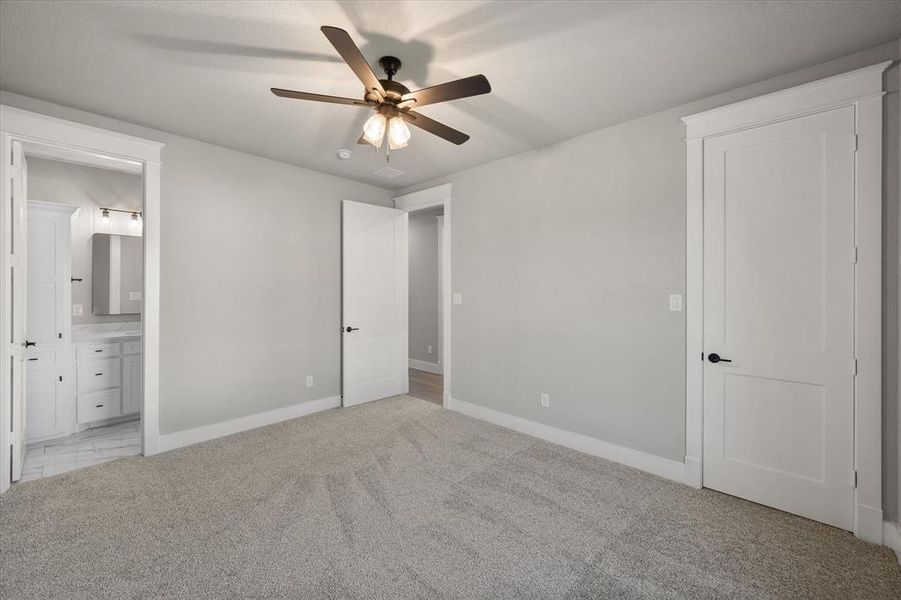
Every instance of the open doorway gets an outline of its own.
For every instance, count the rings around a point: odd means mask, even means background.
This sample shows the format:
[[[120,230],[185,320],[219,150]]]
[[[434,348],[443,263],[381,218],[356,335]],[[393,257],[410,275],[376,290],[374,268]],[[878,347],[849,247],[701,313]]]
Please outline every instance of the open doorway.
[[[442,258],[444,206],[408,213],[409,239],[409,395],[440,405],[443,403],[443,354]]]
[[[28,373],[29,351],[37,345],[26,337],[28,272],[28,182],[25,146],[40,145],[47,151],[65,153],[43,157],[65,162],[71,157],[77,162],[87,157],[108,167],[110,162],[127,163],[140,169],[142,186],[142,213],[139,217],[142,231],[143,269],[141,316],[138,326],[141,340],[129,348],[119,347],[120,358],[140,350],[141,373],[130,380],[140,391],[141,400],[139,428],[142,454],[146,456],[159,452],[159,219],[161,170],[160,157],[163,147],[161,143],[15,108],[0,104],[0,179],[6,183],[0,189],[0,273],[0,338],[11,342],[0,347],[0,405],[0,493],[7,491],[12,483],[21,479],[28,438],[26,402]],[[78,354],[72,346],[73,353],[64,362],[70,373],[70,383],[74,383]],[[67,317],[71,328],[71,305],[68,311],[59,312],[61,326]],[[56,330],[56,340],[65,340],[65,331]],[[93,406],[99,410],[110,405],[98,402]],[[57,274],[62,288],[67,282]],[[56,292],[47,296],[57,298]]]
[[[141,453],[142,359],[143,251],[143,168],[141,164],[33,142],[22,143],[25,182],[27,247],[25,304],[24,455],[19,481],[37,479]]]

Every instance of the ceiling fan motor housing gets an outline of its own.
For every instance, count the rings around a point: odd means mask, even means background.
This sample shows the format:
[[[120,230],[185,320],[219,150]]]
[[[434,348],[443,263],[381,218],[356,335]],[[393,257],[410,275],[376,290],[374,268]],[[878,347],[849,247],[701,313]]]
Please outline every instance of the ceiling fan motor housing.
[[[400,70],[402,64],[399,58],[392,56],[384,56],[379,59],[379,64],[383,70],[387,75],[390,81],[396,73]]]

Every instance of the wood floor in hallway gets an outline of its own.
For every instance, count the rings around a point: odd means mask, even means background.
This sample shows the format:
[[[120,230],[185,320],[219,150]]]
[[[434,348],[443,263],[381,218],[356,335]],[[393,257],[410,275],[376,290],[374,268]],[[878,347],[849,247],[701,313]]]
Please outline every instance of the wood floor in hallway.
[[[443,405],[443,377],[439,374],[435,374],[411,368],[409,372],[410,383],[408,395],[440,405]]]

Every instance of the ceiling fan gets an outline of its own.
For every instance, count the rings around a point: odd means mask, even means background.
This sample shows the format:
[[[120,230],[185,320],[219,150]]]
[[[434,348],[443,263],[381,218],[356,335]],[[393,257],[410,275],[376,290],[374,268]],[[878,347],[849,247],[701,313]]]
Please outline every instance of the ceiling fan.
[[[376,111],[363,125],[363,133],[357,143],[380,147],[387,136],[388,151],[406,147],[411,136],[408,123],[458,145],[465,143],[470,136],[412,110],[427,105],[484,94],[492,90],[486,77],[481,74],[413,91],[392,79],[401,67],[401,61],[392,55],[379,58],[379,64],[387,75],[387,79],[378,79],[358,48],[345,30],[336,27],[324,26],[320,29],[365,86],[365,91],[362,99],[355,99],[275,88],[271,88],[272,93],[280,97],[365,107]]]

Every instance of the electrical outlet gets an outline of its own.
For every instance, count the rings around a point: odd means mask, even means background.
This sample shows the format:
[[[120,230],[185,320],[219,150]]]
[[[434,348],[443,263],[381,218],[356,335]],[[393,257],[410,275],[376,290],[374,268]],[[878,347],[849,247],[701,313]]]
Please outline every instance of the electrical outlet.
[[[83,316],[84,312],[84,309],[83,304],[73,304],[72,307],[72,316]]]
[[[549,406],[549,394],[547,393],[541,392],[540,395],[540,406],[544,408],[548,408]]]
[[[429,354],[431,355],[433,351],[433,347],[434,346],[431,345],[427,346],[427,354]]]
[[[681,294],[670,294],[669,299],[669,310],[673,312],[682,312],[682,298]]]
[[[314,378],[312,375],[308,375],[307,377],[306,375],[306,387],[312,387],[314,384]]]

